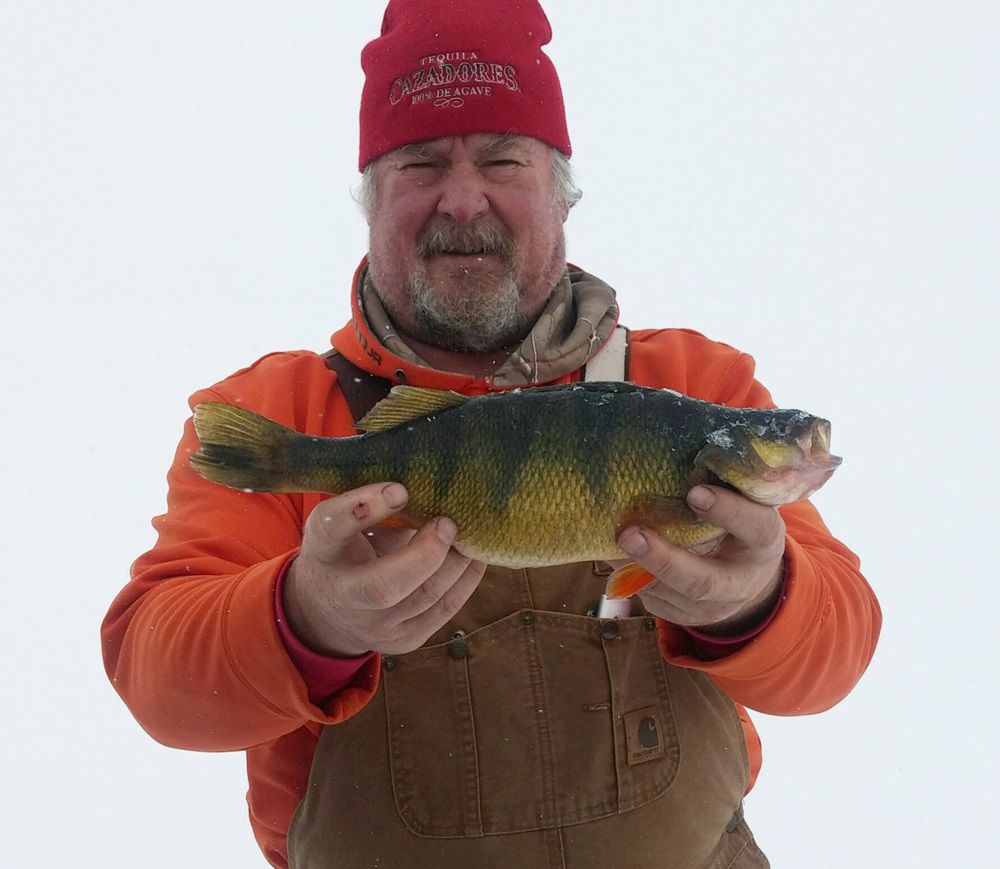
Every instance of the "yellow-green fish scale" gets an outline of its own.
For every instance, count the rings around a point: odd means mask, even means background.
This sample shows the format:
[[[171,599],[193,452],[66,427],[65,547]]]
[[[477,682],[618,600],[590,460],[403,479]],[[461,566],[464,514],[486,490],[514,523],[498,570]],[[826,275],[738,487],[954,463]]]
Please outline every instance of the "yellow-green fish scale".
[[[410,463],[379,462],[368,468],[365,481],[396,479],[407,487],[411,497],[406,512],[417,524],[437,514],[451,517],[460,529],[456,547],[465,554],[500,566],[523,567],[552,565],[572,561],[623,557],[615,538],[628,521],[643,521],[678,544],[688,546],[717,535],[717,529],[697,521],[683,503],[688,468],[679,466],[676,456],[662,439],[658,441],[623,428],[612,436],[609,453],[585,455],[586,460],[605,463],[604,490],[597,494],[580,469],[579,454],[572,459],[560,443],[535,431],[508,495],[498,502],[495,496],[502,463],[491,460],[491,449],[495,454],[495,437],[473,436],[456,446],[458,470],[443,493],[437,485],[441,472],[440,452],[424,451]]]

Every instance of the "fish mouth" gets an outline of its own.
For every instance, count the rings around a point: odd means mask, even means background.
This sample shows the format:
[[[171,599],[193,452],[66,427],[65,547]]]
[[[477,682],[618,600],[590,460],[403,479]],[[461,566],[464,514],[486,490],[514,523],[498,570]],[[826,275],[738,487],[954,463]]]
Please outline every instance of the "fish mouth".
[[[809,497],[829,479],[842,462],[841,458],[830,453],[830,422],[816,418],[800,436],[779,440],[770,440],[764,437],[751,436],[739,447],[723,447],[713,444],[704,448],[695,459],[696,464],[704,466],[721,480],[754,501],[771,506],[779,506]]]
[[[822,419],[816,421],[807,432],[797,439],[797,443],[804,456],[809,456],[816,464],[833,463],[834,468],[840,464],[842,459],[830,453],[830,443],[831,427],[829,421]]]
[[[809,461],[794,465],[767,469],[758,473],[756,478],[739,483],[736,487],[753,500],[772,506],[778,506],[807,498],[824,485],[842,461],[839,457],[829,455],[825,461]]]

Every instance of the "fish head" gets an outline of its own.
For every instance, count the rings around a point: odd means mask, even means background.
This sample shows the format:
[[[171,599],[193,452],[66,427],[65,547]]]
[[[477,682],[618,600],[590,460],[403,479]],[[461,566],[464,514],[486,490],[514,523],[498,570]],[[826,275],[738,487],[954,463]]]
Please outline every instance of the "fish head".
[[[756,502],[776,506],[807,498],[828,480],[842,460],[830,453],[830,422],[799,411],[776,411],[763,422],[740,422],[729,424],[710,433],[704,446],[695,458],[695,465],[708,470],[722,481]]]

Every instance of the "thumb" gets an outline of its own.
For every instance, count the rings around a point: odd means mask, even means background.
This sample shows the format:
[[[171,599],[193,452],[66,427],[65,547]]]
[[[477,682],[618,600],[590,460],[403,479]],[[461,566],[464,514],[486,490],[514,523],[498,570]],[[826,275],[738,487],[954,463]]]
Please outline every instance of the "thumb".
[[[382,523],[400,511],[408,502],[408,492],[400,483],[389,482],[372,484],[337,495],[320,503],[309,516],[304,531],[302,548],[311,557],[322,562],[336,561],[358,535]]]

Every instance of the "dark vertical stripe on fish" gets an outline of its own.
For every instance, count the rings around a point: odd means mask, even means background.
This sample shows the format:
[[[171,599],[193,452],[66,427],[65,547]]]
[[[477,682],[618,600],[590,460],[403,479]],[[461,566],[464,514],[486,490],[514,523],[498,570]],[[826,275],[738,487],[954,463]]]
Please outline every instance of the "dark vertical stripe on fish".
[[[607,484],[610,468],[619,458],[614,450],[605,449],[607,444],[616,442],[619,432],[625,429],[630,417],[627,407],[622,407],[623,413],[608,414],[605,409],[614,394],[625,391],[617,388],[619,384],[604,384],[598,388],[587,386],[585,400],[571,405],[574,410],[573,430],[575,434],[575,461],[576,469],[586,483],[599,509],[604,510],[609,507],[609,500],[612,494]],[[621,396],[617,402],[629,404],[628,397]]]
[[[537,417],[533,419],[532,402],[528,391],[522,400],[508,403],[502,418],[501,426],[492,430],[495,452],[491,457],[484,451],[483,455],[495,461],[489,506],[498,517],[505,516],[510,498],[520,483],[524,468],[539,446],[539,432],[537,428]]]
[[[430,441],[431,437],[445,447],[427,452],[435,461],[437,470],[434,485],[434,496],[438,503],[443,502],[451,491],[462,461],[463,428],[464,414],[445,411],[428,419],[436,421],[433,435],[428,431],[425,435]]]

